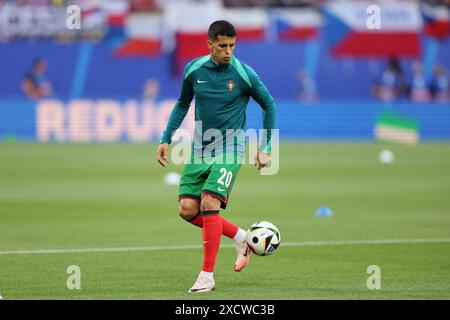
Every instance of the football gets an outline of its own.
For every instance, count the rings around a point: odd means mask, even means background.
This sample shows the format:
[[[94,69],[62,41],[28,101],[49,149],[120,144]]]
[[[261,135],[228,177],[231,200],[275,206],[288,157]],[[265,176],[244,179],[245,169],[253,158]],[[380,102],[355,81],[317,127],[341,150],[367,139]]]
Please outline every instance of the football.
[[[276,226],[269,222],[265,221],[261,221],[252,225],[247,231],[246,240],[249,247],[256,255],[261,256],[266,256],[274,253],[280,244],[281,238],[280,232]]]

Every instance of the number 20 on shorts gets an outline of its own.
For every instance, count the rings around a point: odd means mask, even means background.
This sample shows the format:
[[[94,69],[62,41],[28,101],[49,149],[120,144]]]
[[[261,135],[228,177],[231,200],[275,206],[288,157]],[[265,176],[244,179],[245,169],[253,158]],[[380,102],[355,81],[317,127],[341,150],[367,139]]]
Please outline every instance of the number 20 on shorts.
[[[227,189],[230,185],[232,180],[232,175],[233,177],[232,171],[227,171],[226,168],[221,168],[220,171],[221,175],[222,174],[218,180],[217,181],[219,184],[224,185]],[[225,178],[225,182],[224,180]]]

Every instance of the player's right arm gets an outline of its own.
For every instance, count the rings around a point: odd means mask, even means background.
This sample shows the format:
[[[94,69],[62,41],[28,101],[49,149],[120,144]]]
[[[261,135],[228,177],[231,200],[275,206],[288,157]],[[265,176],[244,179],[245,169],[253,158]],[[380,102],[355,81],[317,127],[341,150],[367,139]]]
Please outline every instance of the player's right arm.
[[[170,115],[166,128],[161,137],[160,144],[157,149],[157,159],[160,164],[165,167],[169,164],[168,159],[168,154],[169,144],[171,143],[171,139],[176,130],[179,128],[189,109],[191,103],[194,96],[194,92],[192,83],[189,77],[185,76],[190,64],[188,64],[185,69],[183,76],[183,80],[181,88],[181,92],[179,98],[176,103]]]
[[[161,166],[165,167],[169,164],[168,159],[168,154],[169,144],[167,143],[160,143],[157,149],[157,160]]]

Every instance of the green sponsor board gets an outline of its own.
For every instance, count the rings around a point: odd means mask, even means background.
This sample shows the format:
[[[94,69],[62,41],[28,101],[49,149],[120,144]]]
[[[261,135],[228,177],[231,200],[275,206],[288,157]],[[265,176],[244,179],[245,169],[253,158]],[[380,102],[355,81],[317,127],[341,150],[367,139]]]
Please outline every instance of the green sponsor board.
[[[385,111],[378,117],[376,123],[374,132],[377,140],[384,141],[393,142],[412,145],[418,144],[420,139],[419,132],[419,127],[417,121],[411,118],[402,116],[396,114],[392,111]]]

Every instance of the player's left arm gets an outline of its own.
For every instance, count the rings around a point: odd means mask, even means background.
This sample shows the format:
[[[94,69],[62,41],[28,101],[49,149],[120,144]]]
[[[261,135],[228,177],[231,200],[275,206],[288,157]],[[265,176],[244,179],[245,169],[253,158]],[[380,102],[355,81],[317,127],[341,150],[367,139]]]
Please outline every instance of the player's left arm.
[[[276,104],[273,98],[257,73],[252,68],[245,66],[251,85],[249,89],[251,97],[260,105],[263,111],[263,123],[264,135],[255,160],[255,165],[258,170],[268,165],[270,161],[272,135],[272,131],[275,127]]]

